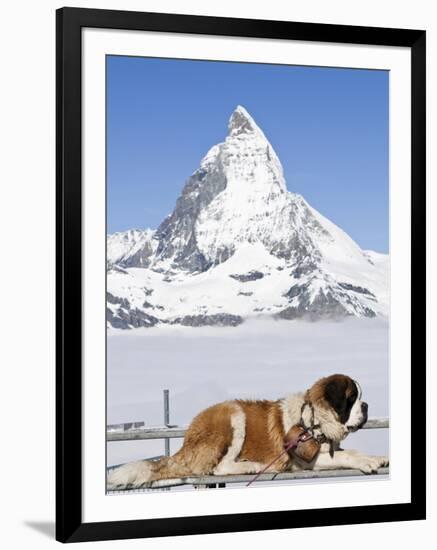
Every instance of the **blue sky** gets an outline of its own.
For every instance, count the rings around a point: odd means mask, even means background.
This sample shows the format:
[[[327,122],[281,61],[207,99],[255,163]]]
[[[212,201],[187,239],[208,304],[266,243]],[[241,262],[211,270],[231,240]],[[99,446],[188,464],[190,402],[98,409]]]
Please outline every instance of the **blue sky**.
[[[108,233],[134,228],[154,228],[171,212],[185,182],[210,147],[226,138],[228,118],[238,104],[243,105],[263,130],[283,164],[288,190],[302,194],[310,204],[348,233],[363,248],[388,253],[388,72],[382,71],[140,58],[108,56],[107,61],[107,151]]]

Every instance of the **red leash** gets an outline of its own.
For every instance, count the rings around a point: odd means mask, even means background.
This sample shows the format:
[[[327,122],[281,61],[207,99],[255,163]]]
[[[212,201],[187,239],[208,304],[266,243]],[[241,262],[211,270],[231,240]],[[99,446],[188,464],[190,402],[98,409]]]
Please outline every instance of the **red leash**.
[[[308,431],[304,431],[294,440],[292,440],[284,446],[284,449],[266,466],[259,472],[255,476],[245,487],[249,487],[253,482],[257,480],[259,476],[272,466],[282,455],[290,450],[294,449],[298,446],[299,442],[303,442],[308,440],[313,437]]]

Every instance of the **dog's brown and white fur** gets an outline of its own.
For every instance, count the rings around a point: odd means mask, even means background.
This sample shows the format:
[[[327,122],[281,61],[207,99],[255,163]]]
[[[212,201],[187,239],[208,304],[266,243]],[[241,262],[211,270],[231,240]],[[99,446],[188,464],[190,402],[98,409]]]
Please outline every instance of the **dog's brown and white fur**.
[[[322,444],[320,451],[311,463],[305,463],[285,453],[266,471],[274,472],[307,469],[317,470],[347,468],[358,469],[365,473],[371,473],[388,464],[388,458],[379,456],[369,456],[353,450],[340,450],[339,444],[350,433],[360,428],[367,421],[367,404],[361,401],[361,390],[358,384],[348,376],[336,374],[319,380],[305,393],[298,393],[275,401],[259,400],[240,400],[226,401],[209,407],[194,418],[187,430],[182,448],[171,457],[164,457],[157,461],[144,460],[126,464],[111,471],[108,477],[108,488],[139,487],[156,480],[202,475],[253,474],[261,471],[283,451],[285,435],[292,426],[301,423],[308,429],[318,424],[317,431],[329,442]]]

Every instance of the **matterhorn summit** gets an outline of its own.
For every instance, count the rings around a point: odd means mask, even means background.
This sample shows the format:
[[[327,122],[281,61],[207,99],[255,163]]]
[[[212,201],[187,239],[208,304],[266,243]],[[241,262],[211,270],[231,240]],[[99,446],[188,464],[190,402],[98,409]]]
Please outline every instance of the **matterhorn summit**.
[[[200,162],[200,166],[187,180],[172,212],[155,230],[131,231],[108,236],[108,325],[117,328],[129,328],[172,323],[192,326],[213,325],[236,325],[251,317],[268,316],[277,319],[304,319],[315,320],[350,316],[365,317],[386,316],[388,312],[388,256],[362,250],[349,236],[311,207],[302,196],[288,191],[281,163],[268,139],[244,107],[238,106],[230,116],[226,139],[211,148]]]
[[[228,135],[223,143],[213,146],[202,160],[200,166],[188,180],[172,214],[158,228],[156,237],[160,240],[156,257],[158,263],[167,260],[169,267],[203,271],[228,259],[242,242],[266,241],[272,237],[272,224],[286,202],[286,187],[281,164],[268,140],[244,108],[239,106],[230,117],[228,128]]]

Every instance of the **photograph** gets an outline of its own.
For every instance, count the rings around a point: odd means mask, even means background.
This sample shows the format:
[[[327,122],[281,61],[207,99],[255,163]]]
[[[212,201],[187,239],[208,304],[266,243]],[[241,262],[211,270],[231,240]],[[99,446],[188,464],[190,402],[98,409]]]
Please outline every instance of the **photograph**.
[[[106,286],[106,359],[106,433],[106,493],[114,498],[131,494],[209,489],[260,489],[274,486],[357,481],[376,483],[389,477],[390,345],[389,70],[149,57],[107,54],[106,59]]]
[[[437,92],[437,24],[429,2],[283,2],[206,2],[201,0],[75,1],[74,5],[25,1],[2,4],[4,53],[2,64],[3,195],[2,342],[3,470],[1,547],[7,550],[51,550],[75,542],[105,550],[243,550],[338,548],[408,550],[435,536],[437,501],[431,493],[433,429],[437,424],[429,367],[437,363],[437,339],[429,329],[437,318],[437,292],[430,292],[437,277],[437,249],[431,238],[437,231],[437,184],[436,147],[437,111],[432,104]],[[18,481],[18,475],[34,471],[31,484]]]

